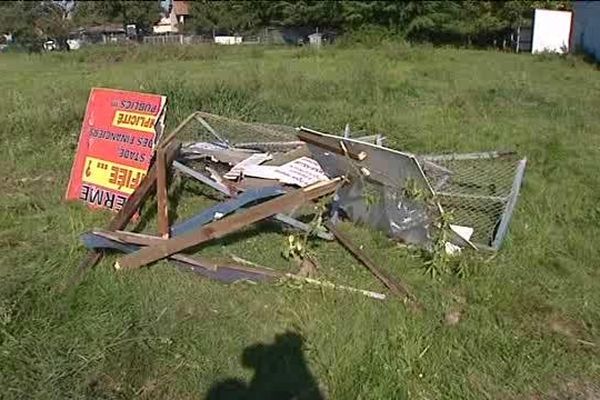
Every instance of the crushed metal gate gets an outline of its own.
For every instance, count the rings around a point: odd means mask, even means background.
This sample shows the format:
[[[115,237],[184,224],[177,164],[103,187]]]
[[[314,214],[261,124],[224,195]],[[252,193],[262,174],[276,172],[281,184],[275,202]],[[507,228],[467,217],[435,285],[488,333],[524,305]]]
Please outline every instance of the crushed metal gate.
[[[363,223],[384,231],[391,237],[410,243],[425,244],[429,237],[429,225],[431,221],[424,209],[403,196],[405,178],[409,177],[425,190],[434,193],[443,212],[451,213],[453,224],[474,228],[470,240],[478,249],[495,251],[500,248],[506,235],[524,176],[526,158],[519,158],[515,152],[499,152],[495,151],[475,153],[428,155],[415,155],[409,152],[393,150],[382,145],[384,139],[379,135],[352,138],[347,126],[342,136],[330,135],[306,128],[296,128],[286,125],[248,122],[200,111],[195,113],[192,122],[179,135],[184,141],[213,143],[224,149],[234,148],[246,150],[250,153],[297,150],[293,153],[298,157],[309,155],[318,161],[330,177],[342,172],[354,177],[351,185],[346,185],[337,192],[334,207],[343,212],[353,221]],[[358,169],[349,167],[347,157],[322,151],[319,147],[309,143],[307,150],[304,141],[298,140],[297,133],[303,129],[354,146],[369,153],[366,169],[372,176],[367,176]],[[182,152],[190,161],[195,158],[192,150],[184,146]],[[374,199],[382,199],[381,207],[372,207]]]

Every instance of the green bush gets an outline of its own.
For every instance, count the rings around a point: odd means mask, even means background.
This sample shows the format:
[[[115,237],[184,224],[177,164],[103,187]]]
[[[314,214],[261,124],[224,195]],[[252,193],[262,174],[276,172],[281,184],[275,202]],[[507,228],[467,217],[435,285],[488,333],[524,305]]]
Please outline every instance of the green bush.
[[[384,43],[406,43],[404,35],[403,35],[397,31],[379,26],[371,25],[367,25],[354,30],[348,31],[336,40],[337,47],[356,47],[357,45],[371,48],[380,46]]]

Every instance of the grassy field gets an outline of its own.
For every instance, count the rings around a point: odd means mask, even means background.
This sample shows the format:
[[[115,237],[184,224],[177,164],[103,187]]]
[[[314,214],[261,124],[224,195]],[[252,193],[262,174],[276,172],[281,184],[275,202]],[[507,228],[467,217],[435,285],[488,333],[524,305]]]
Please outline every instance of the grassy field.
[[[388,44],[379,48],[331,48],[317,52],[285,48],[223,48],[115,50],[111,49],[33,56],[5,54],[0,56],[0,398],[144,399],[286,398],[286,390],[309,398],[356,399],[527,399],[598,398],[600,375],[600,278],[598,240],[600,236],[600,133],[600,81],[597,69],[581,60]],[[344,228],[391,274],[404,278],[425,306],[423,313],[412,313],[396,300],[381,302],[349,293],[295,285],[221,285],[163,263],[131,273],[116,273],[111,267],[116,257],[106,257],[78,287],[62,291],[85,252],[77,236],[88,229],[105,225],[110,215],[62,201],[89,91],[94,86],[154,92],[169,96],[168,126],[173,127],[189,113],[198,109],[245,120],[313,126],[338,133],[348,121],[354,128],[388,135],[390,146],[418,153],[515,149],[530,159],[523,190],[504,248],[495,256],[470,257],[465,278],[448,275],[433,279],[424,273],[423,260],[377,233],[345,224]],[[264,224],[206,246],[202,254],[237,255],[268,266],[292,271],[295,267],[281,257],[285,237],[276,226]],[[322,266],[321,276],[336,282],[383,292],[381,286],[337,243],[317,243],[315,251]],[[211,201],[185,191],[177,213],[192,213]],[[448,312],[460,312],[460,322],[450,327],[443,321]]]

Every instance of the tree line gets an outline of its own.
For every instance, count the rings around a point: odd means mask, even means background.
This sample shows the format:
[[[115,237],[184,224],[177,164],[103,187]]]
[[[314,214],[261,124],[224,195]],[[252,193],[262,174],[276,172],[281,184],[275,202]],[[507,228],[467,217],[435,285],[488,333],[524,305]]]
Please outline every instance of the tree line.
[[[450,1],[251,1],[204,1],[192,2],[190,8],[191,18],[187,28],[197,33],[206,33],[210,31],[219,31],[233,33],[244,33],[255,32],[266,27],[290,27],[295,26],[318,27],[322,30],[331,30],[341,33],[350,32],[369,27],[386,30],[391,33],[409,40],[426,41],[437,43],[484,44],[490,40],[518,27],[530,23],[534,8],[557,9],[570,9],[570,1],[533,1],[529,0],[491,1],[460,0]]]
[[[368,28],[381,29],[408,40],[469,45],[486,45],[519,26],[529,24],[533,8],[558,9],[570,9],[570,1],[530,0],[488,1],[462,0],[444,1],[212,1],[189,1],[190,16],[184,27],[187,32],[199,34],[208,34],[213,32],[247,34],[256,33],[267,27],[309,27],[346,33]],[[10,33],[15,40],[26,44],[50,38],[57,39],[66,38],[69,32],[75,28],[109,23],[135,24],[141,34],[150,34],[155,23],[160,19],[162,11],[160,1],[10,1],[0,2],[0,33]]]

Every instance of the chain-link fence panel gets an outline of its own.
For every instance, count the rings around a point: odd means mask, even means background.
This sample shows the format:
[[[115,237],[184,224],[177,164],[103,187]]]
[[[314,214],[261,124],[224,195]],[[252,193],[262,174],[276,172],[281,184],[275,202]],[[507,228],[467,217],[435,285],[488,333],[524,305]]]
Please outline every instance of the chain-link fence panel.
[[[475,244],[497,250],[500,246],[504,237],[519,191],[524,171],[526,160],[518,157],[513,153],[488,152],[482,153],[444,155],[431,155],[419,157],[423,169],[435,192],[444,211],[452,213],[453,223],[474,228],[474,232],[471,239]]]
[[[190,120],[178,131],[177,136],[183,143],[196,142],[206,142],[213,143],[221,141],[231,144],[255,142],[284,142],[296,140],[296,131],[294,127],[283,125],[260,123],[246,122],[226,117],[199,111],[192,115]]]

